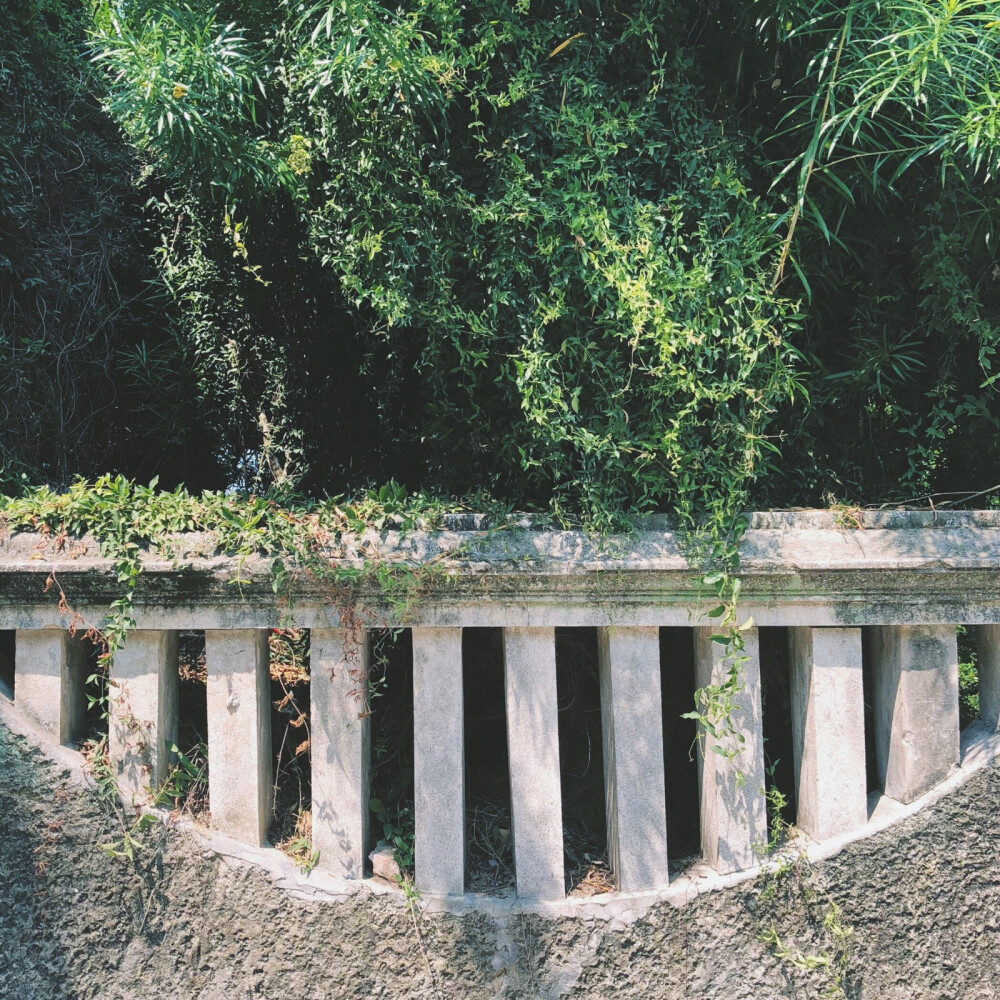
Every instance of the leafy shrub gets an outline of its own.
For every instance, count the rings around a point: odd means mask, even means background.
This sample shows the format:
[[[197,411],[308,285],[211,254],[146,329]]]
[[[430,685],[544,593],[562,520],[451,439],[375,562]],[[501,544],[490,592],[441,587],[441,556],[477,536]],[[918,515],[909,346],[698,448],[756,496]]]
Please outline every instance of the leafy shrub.
[[[768,466],[770,414],[795,394],[794,305],[770,290],[770,265],[777,242],[766,208],[747,189],[747,150],[710,115],[692,62],[678,51],[669,30],[678,13],[661,3],[641,2],[601,14],[554,2],[535,15],[521,5],[485,2],[467,8],[426,0],[405,17],[366,2],[324,3],[309,10],[282,4],[235,29],[214,9],[141,5],[104,31],[97,53],[114,74],[108,106],[141,152],[199,207],[177,216],[180,238],[162,250],[161,265],[177,292],[207,306],[181,321],[187,343],[195,345],[207,396],[245,399],[244,415],[260,407],[264,460],[280,452],[279,471],[258,459],[257,474],[309,482],[328,446],[304,430],[319,399],[291,400],[289,358],[266,332],[267,357],[248,357],[263,339],[244,307],[291,277],[268,260],[275,237],[302,258],[322,300],[336,304],[356,346],[349,354],[376,391],[375,421],[390,458],[410,453],[409,476],[444,491],[486,487],[521,502],[584,510],[593,523],[607,523],[618,510],[671,507],[684,518],[732,512],[745,498],[746,484]],[[229,312],[210,324],[217,340],[202,351],[203,315]],[[215,215],[215,234],[229,226],[233,248],[225,252],[205,222]],[[222,336],[238,359],[224,368]],[[323,334],[316,328],[304,350],[313,355]],[[258,384],[248,393],[245,363]]]

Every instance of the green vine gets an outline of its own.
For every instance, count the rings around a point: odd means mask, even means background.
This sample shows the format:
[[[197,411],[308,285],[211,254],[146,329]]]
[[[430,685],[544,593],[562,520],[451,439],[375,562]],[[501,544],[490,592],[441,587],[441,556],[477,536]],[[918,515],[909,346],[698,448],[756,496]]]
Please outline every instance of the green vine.
[[[75,615],[57,578],[51,575],[46,588],[55,591],[73,629],[84,628],[100,647],[99,664],[105,676],[135,623],[134,606],[144,550],[166,552],[170,536],[199,531],[212,534],[217,553],[234,558],[238,567],[230,583],[236,587],[248,582],[242,571],[248,558],[263,556],[269,559],[273,592],[290,607],[299,572],[309,574],[335,598],[349,628],[353,603],[363,586],[374,586],[388,607],[390,619],[402,619],[437,570],[435,566],[388,565],[369,552],[361,565],[340,565],[329,553],[342,550],[348,539],[358,541],[368,530],[379,532],[391,527],[404,531],[437,524],[448,506],[421,496],[410,497],[394,483],[362,496],[352,505],[333,500],[315,501],[278,494],[244,496],[210,492],[194,495],[183,489],[158,491],[156,480],[144,487],[121,477],[104,476],[91,483],[78,479],[62,494],[43,486],[29,490],[19,497],[0,496],[0,526],[6,531],[26,530],[39,533],[58,550],[69,548],[72,539],[92,537],[102,557],[111,560],[120,591],[100,624],[90,623]]]
[[[782,857],[775,866],[765,869],[758,898],[760,909],[758,916],[761,926],[759,938],[776,960],[800,973],[815,976],[822,991],[815,994],[826,1000],[843,1000],[847,995],[854,927],[845,920],[842,908],[822,882],[804,854]],[[779,927],[783,924],[796,929],[799,936],[803,936],[802,926],[809,940],[807,948],[793,942]]]
[[[735,517],[731,528],[724,537],[719,537],[719,524],[724,523],[719,516],[709,528],[708,541],[702,536],[693,536],[688,542],[688,559],[694,565],[707,565],[712,568],[698,579],[700,587],[708,589],[718,601],[705,615],[715,623],[711,641],[723,647],[722,662],[725,668],[722,680],[699,687],[694,694],[695,708],[680,717],[695,721],[697,726],[695,739],[704,753],[706,736],[713,737],[712,752],[731,761],[742,753],[747,740],[738,726],[739,705],[738,698],[745,688],[746,634],[755,626],[752,617],[739,621],[738,605],[742,584],[738,576],[739,556],[738,544],[747,528],[746,520]]]

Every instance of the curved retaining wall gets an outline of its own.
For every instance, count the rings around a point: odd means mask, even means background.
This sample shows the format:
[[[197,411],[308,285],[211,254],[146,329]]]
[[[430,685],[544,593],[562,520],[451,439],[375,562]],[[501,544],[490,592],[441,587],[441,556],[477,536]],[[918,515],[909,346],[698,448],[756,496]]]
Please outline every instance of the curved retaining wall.
[[[996,753],[1000,710],[1000,516],[992,512],[865,514],[861,527],[846,527],[830,512],[754,514],[741,545],[741,619],[752,615],[734,721],[745,748],[735,759],[716,752],[708,734],[699,758],[701,867],[716,885],[754,868],[767,838],[758,626],[787,628],[798,828],[824,854],[957,780],[963,753],[970,767]],[[412,629],[416,885],[425,898],[466,904],[462,628],[502,627],[514,853],[518,903],[554,905],[564,897],[562,814],[556,693],[555,627],[597,627],[609,858],[620,894],[676,896],[668,871],[659,628],[692,628],[697,684],[719,683],[727,667],[707,613],[717,602],[701,591],[675,536],[654,518],[634,535],[595,540],[575,532],[536,530],[528,524],[486,531],[477,518],[456,518],[439,531],[386,532],[328,552],[333,565],[356,566],[373,557],[417,575],[400,623]],[[108,751],[125,790],[140,802],[148,785],[165,776],[177,722],[177,631],[206,630],[209,778],[213,828],[251,850],[264,845],[272,800],[267,629],[289,621],[310,629],[313,845],[326,879],[363,880],[368,842],[369,725],[354,694],[367,663],[363,628],[399,618],[378,587],[361,591],[347,618],[335,595],[303,574],[290,606],[274,597],[268,560],[217,558],[211,537],[165,538],[161,552],[147,552],[137,595],[136,628],[115,658]],[[117,594],[113,568],[88,538],[61,543],[22,532],[0,542],[0,629],[14,632],[12,660],[0,674],[13,679],[14,709],[65,744],[80,736],[85,722],[84,645],[66,629],[70,616],[44,585],[53,576],[78,615],[97,622]],[[956,625],[972,626],[978,646],[981,721],[960,744]],[[870,673],[878,793],[867,795],[863,660]]]

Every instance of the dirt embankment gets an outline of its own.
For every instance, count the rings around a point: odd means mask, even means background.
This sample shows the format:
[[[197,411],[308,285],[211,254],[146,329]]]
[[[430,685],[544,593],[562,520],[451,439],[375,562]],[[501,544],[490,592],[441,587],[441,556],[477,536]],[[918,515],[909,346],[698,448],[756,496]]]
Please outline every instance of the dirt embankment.
[[[859,1000],[993,1000],[1000,997],[1000,766],[978,773],[959,791],[895,829],[851,848],[809,874],[799,871],[700,897],[679,911],[665,903],[624,929],[610,930],[605,924],[516,917],[500,924],[482,915],[463,918],[423,915],[416,922],[394,901],[361,896],[340,904],[304,903],[284,895],[259,871],[233,868],[180,834],[156,830],[137,864],[109,859],[94,845],[107,823],[91,796],[62,769],[0,726],[0,999],[5,1000],[208,1000],[358,998],[467,1000],[560,997],[600,1000],[764,1000],[842,995]]]

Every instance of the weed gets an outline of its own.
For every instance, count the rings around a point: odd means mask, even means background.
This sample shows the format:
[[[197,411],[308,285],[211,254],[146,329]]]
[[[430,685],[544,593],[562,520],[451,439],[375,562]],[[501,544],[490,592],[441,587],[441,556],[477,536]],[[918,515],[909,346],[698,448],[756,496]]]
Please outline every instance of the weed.
[[[412,871],[414,866],[415,822],[412,807],[400,803],[388,804],[377,798],[371,798],[369,807],[382,826],[383,837],[393,848],[395,860],[403,871]]]
[[[298,816],[292,835],[279,842],[275,846],[293,861],[298,869],[307,875],[317,866],[321,852],[313,850],[311,836],[312,825],[311,814],[310,810],[301,810]]]
[[[758,900],[761,909],[769,914],[759,936],[775,958],[801,972],[826,971],[822,996],[828,1000],[846,997],[845,985],[850,966],[850,948],[854,928],[844,922],[842,909],[821,883],[817,874],[804,855],[781,857],[775,866],[765,870]],[[787,912],[798,926],[801,922],[800,908],[805,911],[806,926],[817,940],[815,949],[805,949],[793,946],[784,939],[779,931],[777,921]]]
[[[748,659],[746,653],[746,634],[755,626],[752,617],[740,622],[738,616],[738,605],[742,584],[735,571],[739,561],[738,543],[748,525],[741,518],[734,523],[727,538],[714,540],[707,550],[696,540],[688,539],[688,559],[696,565],[710,564],[717,568],[699,578],[699,588],[710,587],[720,603],[706,612],[708,618],[716,622],[716,632],[711,635],[711,641],[724,647],[720,663],[724,673],[720,681],[703,686],[695,691],[695,709],[680,716],[697,722],[696,741],[701,741],[702,752],[706,752],[705,736],[712,737],[710,751],[731,761],[742,752],[747,739],[738,727],[739,697],[745,687],[743,665]],[[735,775],[739,783],[745,776],[738,770]]]
[[[420,894],[410,873],[404,872],[396,879],[404,894],[406,909],[410,916],[416,939],[418,949],[423,959],[428,980],[428,984],[434,995],[440,997],[441,995],[426,948],[420,928],[420,911],[418,905]]]
[[[195,815],[203,811],[206,804],[208,780],[208,766],[207,745],[203,742],[199,742],[186,753],[180,751],[176,744],[171,744],[171,752],[176,762],[153,798],[154,804],[158,806],[169,806],[173,809],[191,815]]]
[[[307,837],[297,836],[276,846],[291,858],[296,865],[303,873],[308,874],[315,868],[319,861],[320,853],[313,850],[311,841]]]
[[[150,814],[141,812],[134,817],[130,817],[121,796],[115,776],[107,755],[107,738],[96,741],[88,741],[83,748],[86,769],[93,781],[97,799],[112,823],[113,831],[111,838],[99,841],[98,846],[110,857],[134,862],[137,852],[143,848],[142,835],[156,823],[156,818]]]
[[[837,501],[831,493],[826,498],[830,510],[834,515],[834,521],[838,527],[851,530],[860,530],[864,529],[863,518],[863,510],[855,505],[850,505]]]
[[[767,813],[769,834],[767,848],[768,852],[773,851],[787,841],[792,827],[784,816],[789,802],[787,795],[781,791],[774,780],[775,772],[780,761],[777,759],[765,769],[771,781],[765,785],[764,793]]]
[[[960,625],[957,630],[958,651],[960,725],[963,727],[978,718],[980,713],[979,694],[979,682],[976,644],[970,630]]]

